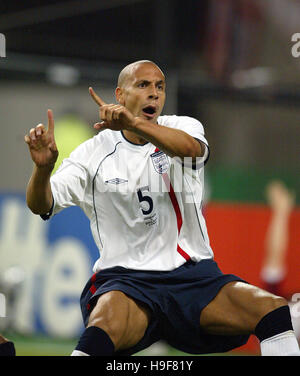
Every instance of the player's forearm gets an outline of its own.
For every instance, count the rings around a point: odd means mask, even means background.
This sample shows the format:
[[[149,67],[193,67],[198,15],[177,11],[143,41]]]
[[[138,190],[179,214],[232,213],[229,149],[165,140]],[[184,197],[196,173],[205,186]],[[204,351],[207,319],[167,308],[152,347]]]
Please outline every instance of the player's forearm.
[[[266,245],[267,259],[268,265],[271,265],[275,267],[281,267],[283,263],[288,244],[288,225],[289,215],[287,214],[274,212],[272,216],[266,237]]]
[[[142,137],[156,146],[161,150],[171,157],[177,156],[181,158],[187,157],[196,158],[204,155],[204,147],[192,137],[183,131],[151,123],[142,119],[138,118],[133,129],[133,132]]]
[[[48,212],[51,208],[53,199],[52,194],[50,182],[50,178],[52,169],[47,167],[39,168],[35,166],[31,177],[28,184],[26,194],[26,198],[27,204],[30,210],[35,214],[44,214]]]

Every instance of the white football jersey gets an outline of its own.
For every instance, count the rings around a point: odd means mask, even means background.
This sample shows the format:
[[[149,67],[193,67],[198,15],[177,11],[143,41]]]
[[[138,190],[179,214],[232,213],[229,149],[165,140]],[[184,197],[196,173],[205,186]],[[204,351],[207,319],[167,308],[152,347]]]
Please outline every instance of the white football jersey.
[[[184,116],[166,115],[158,117],[158,124],[184,131],[207,145],[205,155],[197,160],[197,164],[192,166],[191,160],[187,158],[184,164],[177,158],[171,158],[151,143],[141,145],[133,144],[126,139],[121,131],[104,130],[75,149],[51,178],[51,186],[54,200],[53,215],[65,208],[74,205],[81,207],[89,219],[92,233],[99,250],[99,257],[92,271],[97,272],[103,269],[115,266],[141,270],[171,270],[180,266],[188,260],[198,261],[214,257],[210,246],[205,221],[202,214],[202,204],[204,192],[204,163],[209,156],[208,144],[205,138],[202,124],[194,118]]]

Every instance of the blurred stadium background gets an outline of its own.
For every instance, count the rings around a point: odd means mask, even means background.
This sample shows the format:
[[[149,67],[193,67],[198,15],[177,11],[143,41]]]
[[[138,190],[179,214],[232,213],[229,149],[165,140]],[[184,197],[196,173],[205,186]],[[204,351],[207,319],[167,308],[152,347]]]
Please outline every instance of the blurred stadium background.
[[[204,124],[211,151],[210,160],[206,166],[207,194],[205,210],[211,242],[217,261],[224,272],[234,273],[259,286],[264,286],[262,271],[266,249],[266,235],[272,212],[266,198],[266,186],[273,180],[279,181],[296,194],[296,201],[288,221],[288,241],[283,260],[286,274],[280,285],[280,293],[290,299],[294,298],[294,320],[300,316],[295,298],[300,291],[299,229],[300,225],[299,193],[300,111],[300,58],[292,56],[292,35],[300,32],[300,0],[121,0],[7,1],[0,2],[0,31],[6,39],[6,56],[0,58],[0,125],[1,129],[0,168],[0,331],[15,341],[18,355],[70,355],[82,328],[79,306],[79,296],[97,256],[87,221],[78,208],[68,209],[46,223],[30,213],[25,204],[25,189],[32,170],[32,163],[23,138],[30,128],[46,120],[47,108],[53,109],[56,122],[56,134],[61,156],[66,156],[78,144],[93,134],[92,125],[98,118],[97,110],[89,97],[88,87],[93,86],[107,102],[111,102],[119,71],[125,65],[138,59],[150,59],[160,65],[167,78],[167,101],[164,113],[195,116]],[[142,354],[177,355],[182,354],[160,343]],[[251,337],[249,343],[232,354],[259,354],[259,344]]]

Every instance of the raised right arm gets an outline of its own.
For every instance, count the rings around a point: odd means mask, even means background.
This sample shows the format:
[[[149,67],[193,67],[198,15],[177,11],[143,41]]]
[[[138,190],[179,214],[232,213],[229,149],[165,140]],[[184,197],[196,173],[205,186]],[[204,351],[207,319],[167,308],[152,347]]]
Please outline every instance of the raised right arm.
[[[26,135],[24,139],[28,146],[34,165],[34,169],[27,186],[26,197],[27,205],[34,214],[46,214],[52,207],[53,200],[50,182],[50,177],[58,156],[58,152],[55,141],[54,134],[54,122],[52,110],[48,110],[48,129],[46,130],[43,124],[40,124],[30,130],[29,135]]]

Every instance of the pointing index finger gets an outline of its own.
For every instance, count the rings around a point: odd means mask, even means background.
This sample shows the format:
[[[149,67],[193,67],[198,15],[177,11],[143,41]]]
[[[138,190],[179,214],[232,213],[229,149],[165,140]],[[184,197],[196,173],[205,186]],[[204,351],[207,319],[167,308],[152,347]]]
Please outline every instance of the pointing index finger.
[[[92,87],[89,87],[89,91],[91,96],[96,103],[100,106],[107,104],[95,93],[95,92]]]
[[[48,109],[47,113],[48,117],[48,132],[52,133],[53,135],[54,133],[54,119],[52,110]]]

